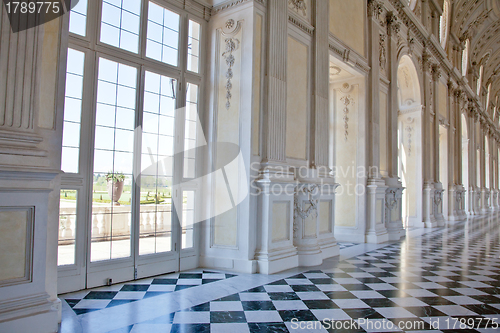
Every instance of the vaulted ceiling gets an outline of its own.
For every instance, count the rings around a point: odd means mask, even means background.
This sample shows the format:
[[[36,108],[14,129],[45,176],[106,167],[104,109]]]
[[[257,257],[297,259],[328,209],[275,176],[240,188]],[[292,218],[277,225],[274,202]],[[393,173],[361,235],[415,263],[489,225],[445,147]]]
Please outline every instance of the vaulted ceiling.
[[[500,0],[452,0],[452,9],[450,26],[451,32],[462,42],[470,38],[469,68],[473,70],[479,71],[479,66],[483,64],[483,86],[487,87],[491,81],[492,85],[491,95],[493,102],[500,91]]]

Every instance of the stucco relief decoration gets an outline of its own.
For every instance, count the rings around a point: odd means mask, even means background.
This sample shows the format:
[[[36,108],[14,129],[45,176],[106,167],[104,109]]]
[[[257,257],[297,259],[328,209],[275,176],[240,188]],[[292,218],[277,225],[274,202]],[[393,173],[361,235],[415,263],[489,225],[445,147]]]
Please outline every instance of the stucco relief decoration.
[[[297,238],[298,224],[297,218],[300,218],[304,220],[310,216],[317,217],[318,212],[317,207],[318,203],[318,199],[315,199],[313,195],[320,186],[316,184],[311,185],[304,185],[297,187],[295,192],[294,199],[294,213],[293,232],[294,238]],[[302,192],[308,195],[308,200],[303,202],[310,204],[309,206],[305,211],[299,199],[299,192]]]
[[[408,51],[410,55],[412,54],[414,50],[415,40],[411,35],[410,33],[410,29],[408,29],[407,34],[407,41]]]
[[[232,88],[232,84],[233,72],[232,67],[234,66],[235,60],[233,53],[235,51],[239,48],[240,41],[235,38],[225,38],[226,51],[221,55],[225,58],[228,68],[226,72],[226,79],[227,79],[225,87],[226,89],[226,109],[229,109],[231,105],[230,101],[231,101],[232,96],[231,92]]]
[[[462,196],[463,192],[461,191],[457,191],[455,194],[455,198],[457,205],[460,205],[462,200]]]
[[[289,7],[297,12],[297,13],[301,12],[303,16],[306,16],[307,14],[307,7],[305,1],[306,0],[288,0]]]
[[[388,188],[386,192],[386,201],[385,199],[386,208],[390,211],[395,208],[398,202],[398,196],[397,198],[398,191],[401,189],[395,188]]]
[[[385,207],[386,221],[391,221],[391,211],[397,207],[399,202],[400,202],[401,196],[403,189],[401,188],[389,188],[386,190]]]
[[[348,116],[349,112],[349,105],[354,106],[354,100],[350,95],[346,95],[340,98],[340,99],[344,105],[343,111],[344,131],[345,140],[347,143],[348,139],[348,134],[349,136],[348,130],[349,126],[348,125],[349,120]]]
[[[412,136],[413,127],[409,125],[405,128],[407,135],[407,146],[408,156],[411,156],[411,152]]]
[[[435,190],[434,199],[434,204],[436,209],[441,205],[442,201],[442,197],[444,190],[445,189],[437,189],[439,190]]]
[[[379,45],[379,60],[380,68],[383,70],[385,70],[386,64],[386,48],[385,44],[386,36],[385,34],[380,34]]]

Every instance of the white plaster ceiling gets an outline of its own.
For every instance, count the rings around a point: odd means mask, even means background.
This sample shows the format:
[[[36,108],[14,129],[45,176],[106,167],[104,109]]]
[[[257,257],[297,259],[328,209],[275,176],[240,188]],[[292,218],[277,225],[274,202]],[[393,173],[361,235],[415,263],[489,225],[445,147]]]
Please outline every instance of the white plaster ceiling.
[[[452,18],[450,27],[453,34],[463,42],[470,36],[470,59],[469,68],[473,71],[476,64],[476,71],[478,71],[478,64],[484,59],[482,63],[484,65],[483,86],[487,87],[490,82],[492,83],[492,96],[493,98],[499,94],[500,90],[500,0],[452,0]]]

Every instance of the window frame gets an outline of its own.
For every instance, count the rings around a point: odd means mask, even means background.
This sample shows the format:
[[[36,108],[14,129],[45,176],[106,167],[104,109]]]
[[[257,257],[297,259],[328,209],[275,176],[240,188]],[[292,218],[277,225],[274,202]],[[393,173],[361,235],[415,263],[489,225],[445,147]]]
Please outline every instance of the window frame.
[[[103,0],[94,1],[89,0],[87,5],[86,28],[85,37],[68,31],[68,47],[85,53],[82,101],[82,105],[78,173],[65,173],[62,178],[63,187],[67,188],[73,184],[78,184],[79,202],[78,210],[82,213],[78,221],[86,223],[87,242],[84,246],[87,250],[87,268],[90,263],[90,234],[92,214],[92,198],[96,125],[97,92],[99,59],[103,58],[137,68],[136,104],[134,126],[142,125],[143,117],[143,101],[146,71],[173,78],[177,80],[176,94],[176,109],[186,105],[186,96],[180,93],[181,89],[185,90],[188,83],[196,84],[198,88],[198,104],[197,111],[199,117],[204,104],[204,84],[205,63],[203,55],[206,54],[206,32],[207,22],[203,17],[181,8],[174,1],[162,0],[142,0],[139,25],[138,54],[105,43],[100,41],[102,18],[102,8]],[[150,1],[179,15],[178,66],[173,66],[146,56],[147,24],[148,7]],[[200,25],[200,38],[198,72],[187,71],[188,41],[188,31],[189,19]],[[187,179],[183,178],[184,156],[179,162],[175,162],[174,173],[181,182],[190,182],[185,186],[193,188],[198,185],[189,181],[199,176],[200,168],[196,165],[194,178]],[[174,128],[174,142],[179,138],[177,145],[181,150],[184,146],[184,135],[185,115],[176,118]],[[140,145],[141,139],[134,134],[133,168],[140,171],[142,149]],[[139,206],[140,196],[133,195],[131,218],[136,220],[140,211]],[[133,180],[133,191],[137,191],[139,183]],[[132,251],[131,256],[138,255],[138,247],[135,243],[136,254]],[[132,243],[134,235],[137,231],[131,228]],[[116,261],[127,261],[130,257],[115,260]],[[144,256],[151,257],[162,253],[155,253]],[[101,262],[93,262],[92,265],[99,265]],[[196,156],[197,160],[203,156]],[[197,138],[201,137],[199,132]]]

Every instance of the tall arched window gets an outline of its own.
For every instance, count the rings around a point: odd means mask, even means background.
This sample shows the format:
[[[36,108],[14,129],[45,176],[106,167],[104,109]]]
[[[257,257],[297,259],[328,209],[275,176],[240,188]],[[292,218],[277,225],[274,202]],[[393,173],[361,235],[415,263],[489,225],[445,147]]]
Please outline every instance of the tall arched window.
[[[469,46],[470,42],[468,38],[465,43],[465,46],[463,51],[462,52],[462,75],[465,76],[466,76],[468,67],[468,60]]]
[[[482,83],[483,73],[484,69],[483,65],[481,65],[479,71],[479,77],[477,83],[477,95],[480,96],[481,89]]]
[[[445,49],[446,43],[448,37],[449,23],[449,12],[450,2],[449,0],[445,0],[443,8],[443,13],[440,18],[440,43],[444,50]]]
[[[492,84],[490,83],[489,83],[487,91],[486,106],[485,105],[486,110],[488,110],[490,101],[490,97],[491,89]]]
[[[417,0],[408,0],[408,3],[411,10],[414,10],[416,6]]]

